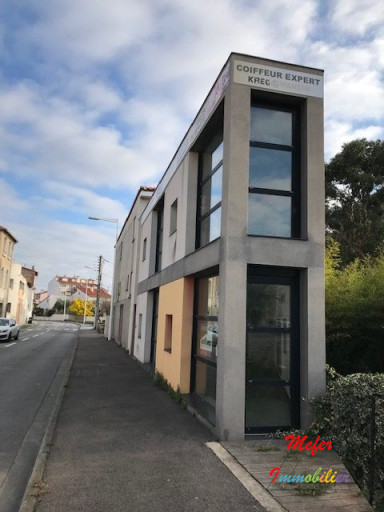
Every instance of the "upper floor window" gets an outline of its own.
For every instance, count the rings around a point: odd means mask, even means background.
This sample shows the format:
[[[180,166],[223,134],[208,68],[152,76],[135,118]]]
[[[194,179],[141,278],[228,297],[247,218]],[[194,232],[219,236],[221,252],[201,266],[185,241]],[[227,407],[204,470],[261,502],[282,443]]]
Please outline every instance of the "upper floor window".
[[[223,143],[222,136],[216,135],[204,151],[200,153],[199,170],[198,208],[197,217],[197,246],[201,247],[211,242],[220,236],[221,228],[221,211],[222,189],[223,157]]]
[[[155,262],[155,272],[160,271],[162,266],[162,257],[163,235],[163,226],[164,204],[164,198],[161,198],[155,209],[157,215],[156,234],[156,239]]]
[[[170,211],[170,235],[177,231],[177,219],[178,205],[178,201],[177,199],[172,203]]]
[[[252,235],[295,238],[300,237],[300,130],[299,109],[266,105],[252,105],[251,110],[250,144],[249,190],[248,211],[248,233]]]

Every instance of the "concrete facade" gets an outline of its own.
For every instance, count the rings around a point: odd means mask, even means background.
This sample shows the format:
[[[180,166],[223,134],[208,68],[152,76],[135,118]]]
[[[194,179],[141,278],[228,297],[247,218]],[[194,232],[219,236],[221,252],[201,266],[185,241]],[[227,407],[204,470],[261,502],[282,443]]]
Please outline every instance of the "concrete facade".
[[[134,269],[137,274],[136,320],[131,353],[144,363],[150,363],[176,389],[189,396],[202,414],[209,409],[206,416],[221,439],[236,440],[252,434],[284,427],[307,426],[310,420],[305,399],[320,394],[325,388],[324,235],[324,183],[322,71],[244,55],[232,53],[139,219],[141,244],[146,239],[147,258]],[[129,274],[117,262],[115,288]],[[175,338],[170,352],[167,338],[170,322]],[[121,302],[115,300],[114,337],[119,342],[116,332],[116,310]],[[288,319],[278,315],[277,308],[288,312]],[[262,308],[273,298],[273,306],[263,312]],[[291,142],[283,140],[288,132]],[[279,412],[280,403],[286,412]],[[218,309],[212,306],[217,299]]]
[[[0,225],[0,317],[9,316],[11,303],[9,299],[9,288],[13,257],[13,253],[14,247],[17,242],[13,235],[4,227]]]
[[[114,294],[112,316],[112,337],[126,350],[134,355],[134,342],[137,320],[136,314],[137,300],[136,294],[138,277],[140,265],[144,265],[149,259],[149,250],[143,240],[150,240],[150,236],[144,236],[139,225],[139,219],[143,211],[152,195],[153,191],[152,187],[141,187],[138,192],[130,212],[121,231],[116,244],[116,248],[114,278]]]

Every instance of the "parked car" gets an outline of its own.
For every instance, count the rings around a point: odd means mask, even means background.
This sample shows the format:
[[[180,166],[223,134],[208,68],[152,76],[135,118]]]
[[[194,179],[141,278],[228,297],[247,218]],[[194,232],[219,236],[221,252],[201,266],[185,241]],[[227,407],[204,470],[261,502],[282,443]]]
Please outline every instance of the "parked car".
[[[4,341],[5,340],[7,341],[13,339],[17,340],[19,336],[19,332],[20,328],[18,324],[17,324],[15,320],[8,318],[0,318],[0,341]]]

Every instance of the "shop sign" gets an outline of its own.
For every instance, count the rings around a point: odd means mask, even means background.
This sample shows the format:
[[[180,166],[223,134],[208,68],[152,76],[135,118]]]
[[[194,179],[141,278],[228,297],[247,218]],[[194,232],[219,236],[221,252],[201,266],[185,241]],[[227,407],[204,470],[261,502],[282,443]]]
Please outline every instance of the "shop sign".
[[[290,69],[264,65],[250,62],[234,60],[234,82],[255,88],[304,96],[323,98],[323,76],[315,74],[297,71]]]

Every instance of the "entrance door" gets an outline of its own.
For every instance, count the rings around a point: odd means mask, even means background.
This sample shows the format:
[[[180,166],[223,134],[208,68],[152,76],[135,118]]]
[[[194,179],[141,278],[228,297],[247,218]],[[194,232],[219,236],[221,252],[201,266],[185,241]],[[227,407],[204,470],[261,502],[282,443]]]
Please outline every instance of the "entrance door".
[[[246,433],[267,432],[299,426],[299,320],[298,275],[296,271],[280,271],[271,270],[270,273],[257,270],[252,273],[252,266],[248,275],[247,294],[246,384],[246,406],[245,417]]]
[[[151,343],[150,363],[155,369],[156,359],[156,354],[157,336],[158,314],[159,290],[155,289],[153,292],[153,301],[152,320]]]
[[[122,331],[123,327],[124,311],[124,306],[125,305],[121,304],[119,310],[119,318],[118,337],[118,342],[121,346],[122,342]]]

